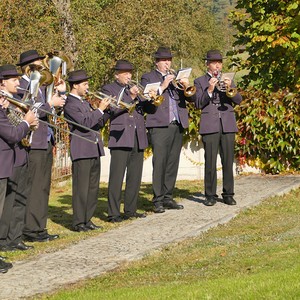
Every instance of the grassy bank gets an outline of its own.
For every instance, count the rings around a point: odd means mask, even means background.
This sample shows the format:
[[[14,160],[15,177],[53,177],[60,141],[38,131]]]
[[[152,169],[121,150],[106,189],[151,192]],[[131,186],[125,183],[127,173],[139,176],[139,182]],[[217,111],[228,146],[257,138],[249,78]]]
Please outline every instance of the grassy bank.
[[[53,295],[45,295],[41,299],[179,299],[300,299],[300,224],[299,220],[300,212],[300,188],[287,195],[266,200],[259,206],[246,210],[227,224],[210,230],[201,236],[178,244],[173,244],[137,262],[129,264],[98,278],[78,283],[67,288]],[[181,182],[177,192],[177,197],[185,198],[187,193],[199,192],[200,182]],[[150,186],[144,184],[141,196],[146,210],[150,208],[151,190]],[[99,222],[104,222],[100,217]]]

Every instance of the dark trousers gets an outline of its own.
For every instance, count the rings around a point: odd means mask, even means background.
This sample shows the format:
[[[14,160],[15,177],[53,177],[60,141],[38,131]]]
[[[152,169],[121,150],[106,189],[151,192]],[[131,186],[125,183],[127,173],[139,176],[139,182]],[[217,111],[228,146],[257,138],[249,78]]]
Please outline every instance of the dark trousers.
[[[28,185],[30,190],[28,195],[26,211],[25,226],[23,231],[24,235],[32,237],[38,237],[36,236],[47,234],[46,223],[47,225],[48,207],[51,182],[52,163],[53,161],[52,145],[49,141],[47,150],[41,150],[33,149],[29,151],[28,170]]]
[[[8,179],[6,196],[5,201],[2,218],[1,216],[0,221],[0,245],[15,245],[22,241],[22,234],[24,226],[26,208],[27,190],[28,192],[27,183],[27,173],[28,171],[27,164],[23,165],[24,166],[15,167],[13,171],[13,175]]]
[[[173,199],[173,192],[175,185],[178,171],[183,135],[183,128],[179,125],[171,124],[167,127],[155,128],[149,128],[149,133],[153,151],[153,176],[152,181],[154,194],[153,199],[154,204]]]
[[[135,143],[134,148],[111,149],[110,173],[109,175],[108,198],[108,217],[110,218],[120,216],[120,210],[122,187],[123,180],[126,170],[126,183],[124,199],[124,213],[129,216],[135,213],[137,209],[137,203],[141,180],[142,175],[144,151],[138,149],[137,137],[135,137]]]
[[[222,167],[223,185],[223,196],[230,195],[234,195],[234,178],[233,173],[234,151],[235,133],[225,133],[221,132],[210,134],[202,135],[202,140],[204,145],[205,155],[205,196],[216,196],[217,182],[217,159],[218,151],[220,154]]]
[[[2,214],[3,211],[5,200],[7,185],[7,178],[1,178],[0,181],[0,219]]]
[[[98,200],[98,196],[100,176],[100,157],[95,158],[79,159],[72,162],[72,197],[73,217],[73,221],[72,223],[74,227],[80,224],[90,225],[91,219],[92,218],[96,208]]]

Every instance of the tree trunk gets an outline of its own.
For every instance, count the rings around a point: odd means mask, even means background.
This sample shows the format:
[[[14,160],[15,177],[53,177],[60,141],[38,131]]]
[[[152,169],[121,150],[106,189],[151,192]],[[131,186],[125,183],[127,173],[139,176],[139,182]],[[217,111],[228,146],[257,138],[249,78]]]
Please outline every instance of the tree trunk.
[[[67,52],[66,53],[70,58],[74,65],[77,59],[77,54],[76,39],[73,31],[73,27],[71,11],[70,6],[70,0],[52,0],[53,3],[57,11],[58,17],[60,18],[60,22],[64,37],[65,42],[63,51]]]

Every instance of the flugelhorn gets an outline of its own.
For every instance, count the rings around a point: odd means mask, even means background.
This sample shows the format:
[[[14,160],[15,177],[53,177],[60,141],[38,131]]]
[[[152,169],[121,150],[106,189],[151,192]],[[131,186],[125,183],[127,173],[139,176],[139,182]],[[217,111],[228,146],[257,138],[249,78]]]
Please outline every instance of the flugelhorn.
[[[85,98],[91,105],[94,109],[98,108],[98,105],[97,105],[100,100],[100,102],[104,99],[109,99],[110,101],[110,106],[113,107],[120,109],[126,109],[130,114],[134,111],[136,104],[137,103],[126,103],[120,99],[115,99],[117,98],[108,95],[104,93],[99,91],[95,92],[91,92],[89,90]]]
[[[161,95],[157,95],[157,91],[150,91],[149,93],[145,93],[145,88],[138,82],[134,80],[130,80],[128,84],[130,88],[134,86],[136,86],[138,89],[138,95],[142,98],[151,102],[156,106],[160,106],[164,100],[164,97]]]
[[[176,79],[177,75],[177,72],[173,69],[168,69],[167,73],[173,75],[174,77],[173,81],[172,79],[172,85],[173,83],[174,87],[180,90],[183,90],[184,92],[185,97],[189,97],[193,96],[196,92],[196,87],[194,86],[187,86],[179,80],[181,79]]]
[[[214,71],[212,75],[216,78],[217,78],[218,82],[217,81],[216,88],[221,92],[227,93],[226,94],[226,96],[230,98],[234,97],[237,93],[237,88],[233,87],[229,87],[222,78],[222,74],[221,71],[217,70],[215,71]]]

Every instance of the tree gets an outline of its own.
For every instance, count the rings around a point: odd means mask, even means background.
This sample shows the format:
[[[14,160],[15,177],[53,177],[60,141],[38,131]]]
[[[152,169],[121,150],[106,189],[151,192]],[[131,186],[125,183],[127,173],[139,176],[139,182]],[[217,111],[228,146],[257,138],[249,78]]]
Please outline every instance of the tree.
[[[244,101],[241,106],[236,108],[238,123],[240,130],[237,140],[237,152],[242,163],[246,161],[259,167],[269,173],[277,173],[285,171],[299,171],[300,165],[300,92],[300,36],[299,32],[300,24],[300,5],[298,0],[238,0],[236,9],[232,14],[233,23],[237,30],[235,45],[238,47],[232,54],[237,55],[236,59],[242,68],[248,70],[248,74],[243,79],[244,92],[243,90]],[[239,56],[240,49],[244,49],[243,57]]]
[[[243,47],[248,55],[245,61],[240,61],[241,67],[249,70],[249,74],[243,79],[246,87],[250,82],[254,86],[266,90],[274,91],[287,88],[292,92],[298,92],[300,87],[300,34],[299,30],[300,26],[300,4],[298,0],[292,0],[288,1],[284,0],[238,0],[236,9],[232,14],[233,24],[238,31],[236,38],[235,46]]]

